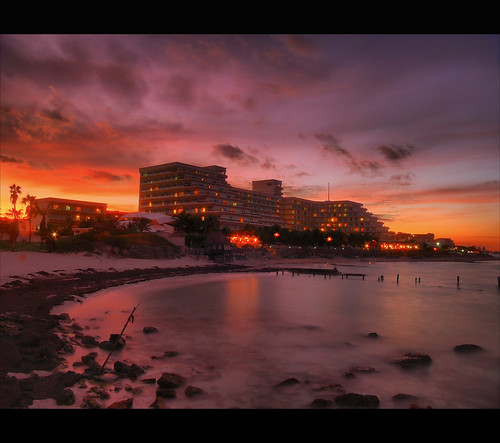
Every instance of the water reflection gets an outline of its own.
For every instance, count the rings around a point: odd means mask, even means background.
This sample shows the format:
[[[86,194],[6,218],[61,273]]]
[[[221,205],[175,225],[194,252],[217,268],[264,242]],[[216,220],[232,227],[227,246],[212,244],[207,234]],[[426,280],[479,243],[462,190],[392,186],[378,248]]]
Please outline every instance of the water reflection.
[[[192,383],[197,383],[213,396],[197,404],[178,397],[169,407],[306,407],[314,397],[314,392],[302,390],[300,396],[280,396],[271,389],[273,385],[289,377],[294,377],[314,383],[340,383],[349,391],[375,394],[380,397],[383,407],[394,407],[391,396],[400,392],[415,394],[434,407],[499,407],[499,304],[495,265],[483,266],[399,263],[369,265],[362,271],[367,274],[366,280],[314,277],[308,275],[240,274],[175,278],[118,288],[88,298],[81,304],[60,308],[106,339],[110,333],[119,332],[133,307],[140,303],[135,323],[126,330],[129,337],[127,349],[115,357],[153,365],[147,376],[155,377],[163,371],[175,369],[189,375]],[[405,372],[387,362],[405,352],[427,352],[433,357],[433,365],[421,371]],[[477,343],[487,350],[469,360],[456,355],[452,347],[461,343]],[[377,368],[377,373],[348,379],[343,376],[352,366],[368,366]],[[161,355],[168,350],[181,351],[177,358],[151,360],[152,355]],[[153,337],[141,333],[144,326],[156,326],[161,331]],[[460,289],[452,283],[457,272],[462,276]],[[381,336],[375,340],[367,338],[368,332],[376,332]],[[414,285],[415,276],[421,276],[421,284]],[[379,274],[385,274],[384,282],[376,281]],[[395,283],[398,272],[401,280]]]

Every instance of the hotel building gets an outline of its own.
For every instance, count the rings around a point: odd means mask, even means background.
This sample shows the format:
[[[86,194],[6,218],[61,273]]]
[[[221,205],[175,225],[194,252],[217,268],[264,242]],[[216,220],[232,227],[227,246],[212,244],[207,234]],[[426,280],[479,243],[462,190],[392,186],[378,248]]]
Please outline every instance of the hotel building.
[[[52,224],[61,225],[69,223],[73,224],[87,220],[93,220],[101,215],[105,215],[107,210],[107,204],[85,201],[64,199],[51,197],[36,199],[36,203],[39,209],[44,213],[47,224]],[[38,228],[44,215],[40,214],[33,218],[32,229]]]
[[[244,224],[251,224],[257,227],[281,223],[280,212],[281,182],[274,180],[254,182],[253,190],[240,189],[229,185],[226,181],[226,168],[214,165],[201,167],[176,162],[160,165],[140,168],[139,212],[157,212],[174,216],[179,214],[183,211],[203,216],[212,215],[218,218],[222,227],[226,226],[233,230],[241,228]]]
[[[377,235],[380,240],[386,240],[388,229],[360,203],[349,201],[315,201],[299,198],[282,196],[282,182],[275,179],[252,181],[252,190],[237,188],[227,183],[226,168],[214,165],[202,167],[176,162],[140,168],[139,212],[157,212],[174,216],[184,211],[202,216],[213,215],[219,219],[221,227],[228,227],[233,230],[242,229],[246,223],[256,227],[269,226],[277,224],[293,230],[318,229],[324,231],[339,230],[345,233],[363,233]]]
[[[386,241],[388,236],[388,227],[383,226],[383,223],[372,214],[360,203],[346,200],[338,201],[315,201],[294,197],[284,197],[282,200],[282,215],[283,221],[286,227],[296,230],[315,229],[322,231],[329,231],[334,230],[343,232],[345,234],[357,233],[375,236],[381,241]]]

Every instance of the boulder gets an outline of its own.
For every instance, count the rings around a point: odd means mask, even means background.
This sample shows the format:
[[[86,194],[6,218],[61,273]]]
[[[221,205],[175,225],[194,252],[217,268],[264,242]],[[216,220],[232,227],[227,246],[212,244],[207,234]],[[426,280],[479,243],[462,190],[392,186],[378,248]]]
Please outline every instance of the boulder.
[[[128,398],[123,400],[117,401],[108,406],[107,409],[131,409],[133,405],[133,398]]]
[[[80,406],[81,408],[86,409],[102,409],[103,407],[97,400],[94,396],[90,395],[83,398],[82,402]]]
[[[115,345],[115,349],[119,349],[125,346],[126,344],[126,342],[122,335],[116,334],[111,334],[109,338],[109,341],[114,347]]]
[[[81,340],[82,345],[86,347],[95,347],[99,346],[99,343],[94,337],[90,336],[83,336]]]
[[[202,389],[201,388],[190,385],[185,389],[185,391],[184,392],[187,397],[192,397],[201,395],[205,394],[205,391]]]
[[[406,353],[404,357],[392,360],[391,363],[395,364],[399,364],[401,366],[406,368],[424,364],[429,364],[433,361],[429,355],[421,353]]]
[[[479,346],[474,344],[462,344],[454,347],[454,351],[458,353],[470,353],[480,351],[484,349]]]
[[[355,393],[346,393],[335,397],[335,402],[341,406],[350,407],[364,407],[371,408],[379,406],[380,402],[377,396],[369,394],[364,395]]]
[[[165,388],[174,388],[174,389],[180,386],[186,382],[186,378],[180,375],[173,373],[166,372],[162,374],[162,375],[157,381],[157,383],[160,387]]]
[[[324,408],[329,407],[334,403],[333,400],[325,399],[321,398],[317,398],[316,400],[315,398],[311,404],[312,407],[317,408]]]
[[[104,350],[109,350],[107,351],[123,349],[122,348],[126,345],[126,342],[124,338],[118,334],[111,334],[109,338],[109,340],[105,341],[99,343],[99,347]]]
[[[392,396],[392,400],[396,402],[411,401],[415,401],[419,398],[415,396],[410,394],[400,393]]]
[[[124,374],[128,374],[131,370],[131,366],[120,361],[116,361],[114,364],[114,370],[117,372]]]
[[[336,383],[328,383],[330,384],[326,384],[312,387],[312,390],[316,392],[320,392],[327,391],[334,392],[340,394],[344,393],[345,391],[344,387],[340,384]]]
[[[175,389],[169,388],[159,387],[156,392],[156,396],[162,398],[176,398],[177,396]]]
[[[103,388],[98,386],[95,386],[91,388],[89,392],[91,393],[96,397],[100,399],[105,400],[110,398],[110,394]]]
[[[273,386],[276,388],[288,387],[293,386],[300,384],[300,382],[297,378],[293,377],[286,379],[279,383]]]
[[[75,396],[72,390],[68,388],[64,389],[57,395],[56,400],[56,404],[59,405],[70,406],[74,404],[75,402]]]
[[[165,407],[163,398],[158,396],[157,396],[153,402],[149,407],[155,409],[162,409]]]
[[[90,366],[96,362],[96,358],[98,354],[96,352],[92,352],[90,353],[82,356],[81,359],[82,363],[88,366]]]
[[[145,370],[137,364],[133,364],[129,365],[120,361],[116,361],[114,364],[114,370],[119,373],[122,374],[126,375],[130,378],[134,380],[140,375],[144,374]]]

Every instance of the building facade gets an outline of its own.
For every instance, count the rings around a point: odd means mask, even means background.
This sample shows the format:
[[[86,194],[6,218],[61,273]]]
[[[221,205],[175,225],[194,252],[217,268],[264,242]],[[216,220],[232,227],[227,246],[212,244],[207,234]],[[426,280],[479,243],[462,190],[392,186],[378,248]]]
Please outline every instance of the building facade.
[[[389,231],[377,217],[372,214],[360,203],[346,200],[340,201],[315,201],[294,197],[286,197],[282,199],[282,213],[283,221],[286,227],[296,230],[315,229],[322,231],[340,231],[345,234],[363,234],[376,237],[381,241],[387,241]]]
[[[157,212],[174,216],[184,212],[205,216],[210,215],[217,217],[220,221],[221,226],[226,226],[232,229],[237,229],[246,224],[257,226],[272,225],[281,221],[279,216],[280,196],[276,194],[276,189],[281,188],[281,182],[275,181],[269,186],[259,182],[256,187],[260,190],[265,186],[273,192],[268,193],[238,188],[232,186],[227,183],[226,168],[214,165],[202,167],[175,162],[166,164],[140,168],[139,211],[150,212]]]
[[[61,225],[77,223],[81,221],[94,220],[100,216],[106,214],[108,204],[85,201],[65,199],[49,197],[45,198],[36,199],[36,203],[41,212],[33,219],[32,228],[34,230],[39,228],[44,216],[47,224]]]
[[[377,236],[382,242],[387,239],[388,228],[372,214],[360,203],[349,201],[315,201],[299,198],[282,196],[282,182],[274,179],[253,181],[251,190],[236,188],[227,183],[226,168],[216,165],[201,167],[177,162],[140,168],[139,211],[161,213],[174,216],[184,211],[203,216],[212,215],[218,218],[222,227],[228,227],[233,230],[241,229],[247,224],[259,227],[277,224],[293,230],[318,229],[324,231],[339,230],[345,233],[363,233]]]

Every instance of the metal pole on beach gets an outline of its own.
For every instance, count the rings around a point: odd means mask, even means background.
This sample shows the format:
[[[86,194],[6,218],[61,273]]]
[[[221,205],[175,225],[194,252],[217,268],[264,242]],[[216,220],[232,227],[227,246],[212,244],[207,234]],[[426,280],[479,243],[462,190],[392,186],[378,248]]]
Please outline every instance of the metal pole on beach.
[[[125,330],[127,326],[130,321],[134,322],[134,315],[133,315],[135,311],[138,307],[140,303],[135,307],[134,307],[125,324],[119,336],[115,341],[115,342],[106,359],[97,374],[97,375],[101,374],[104,368],[112,353],[116,347]]]

